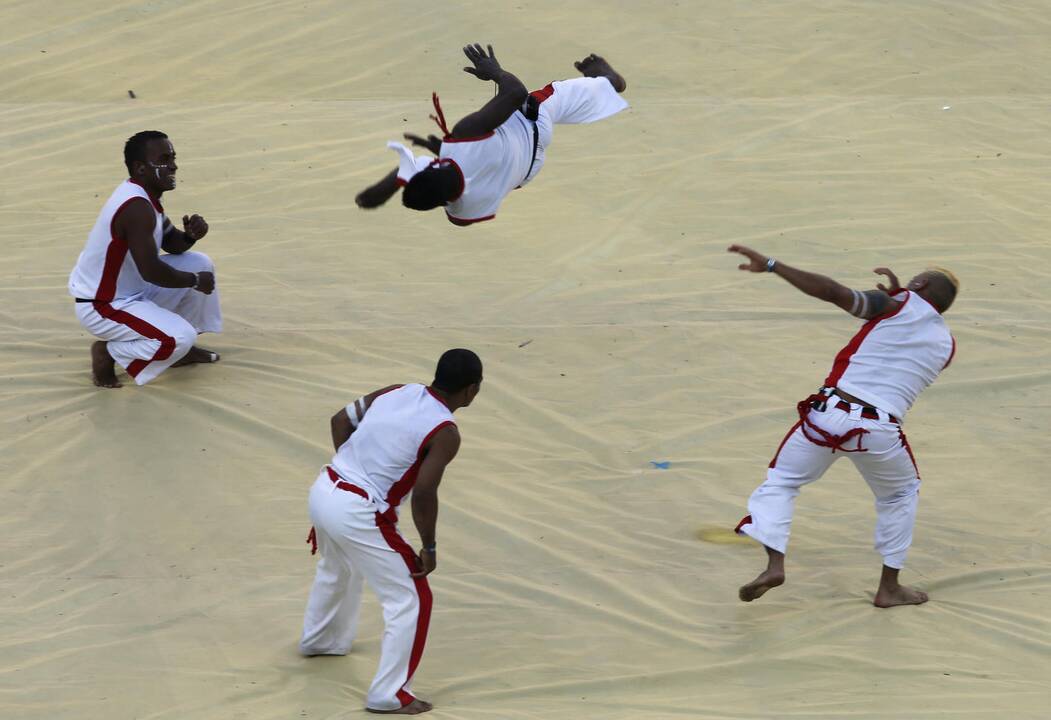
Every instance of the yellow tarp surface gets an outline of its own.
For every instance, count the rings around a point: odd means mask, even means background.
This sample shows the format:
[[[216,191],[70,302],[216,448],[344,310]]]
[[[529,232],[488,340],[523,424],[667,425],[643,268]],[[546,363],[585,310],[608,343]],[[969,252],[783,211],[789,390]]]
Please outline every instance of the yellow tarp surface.
[[[458,2],[7,0],[0,9],[0,421],[0,716],[6,720],[358,718],[377,659],[382,621],[369,594],[359,643],[347,658],[300,659],[295,649],[314,564],[305,546],[307,488],[330,453],[327,418],[346,401],[391,382],[428,381],[441,350],[469,346],[484,359],[486,381],[475,405],[458,413],[464,446],[442,485],[435,617],[415,691],[436,703],[436,719],[799,718],[1051,718],[1051,509],[1046,452],[1051,421],[1051,210],[1051,5],[1028,1]],[[879,571],[871,493],[847,461],[800,496],[785,586],[748,605],[735,592],[763,566],[762,550],[728,535],[794,415],[794,403],[815,389],[858,322],[769,276],[741,274],[725,247],[735,241],[860,288],[873,286],[872,267],[890,264],[904,279],[934,262],[956,270],[964,288],[948,319],[960,346],[953,366],[917,403],[906,424],[924,480],[915,544],[902,579],[932,594],[927,606],[881,611],[870,605]],[[179,189],[163,199],[172,218],[197,211],[212,225],[199,247],[217,261],[227,332],[201,341],[223,354],[219,365],[174,369],[146,388],[94,389],[88,374],[89,337],[76,322],[65,282],[103,201],[124,176],[120,147],[134,131],[165,130],[179,153]],[[395,165],[384,141],[430,131],[429,92],[437,89],[452,120],[491,98],[491,86],[463,73],[462,44],[482,41],[532,89],[573,74],[572,60],[603,53],[627,78],[631,110],[592,126],[559,127],[540,178],[507,199],[496,221],[465,229],[393,203],[373,213],[357,210],[352,197]]]

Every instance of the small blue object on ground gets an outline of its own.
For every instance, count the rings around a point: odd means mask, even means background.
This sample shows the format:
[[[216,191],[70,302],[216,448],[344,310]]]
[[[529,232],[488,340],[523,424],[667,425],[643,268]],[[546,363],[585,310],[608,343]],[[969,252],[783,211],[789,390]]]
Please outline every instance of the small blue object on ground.
[[[668,469],[670,466],[670,461],[649,461],[656,469]]]

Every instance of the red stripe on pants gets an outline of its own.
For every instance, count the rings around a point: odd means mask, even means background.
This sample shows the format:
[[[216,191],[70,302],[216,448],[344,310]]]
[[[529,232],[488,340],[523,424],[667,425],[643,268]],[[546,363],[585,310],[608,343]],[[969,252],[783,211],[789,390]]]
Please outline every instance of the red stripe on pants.
[[[93,304],[96,311],[104,318],[125,325],[146,338],[160,341],[160,345],[153,357],[149,360],[136,359],[126,369],[129,375],[134,378],[151,362],[167,360],[175,350],[176,343],[175,339],[149,323],[124,311],[115,309],[108,303],[97,302]]]
[[[785,436],[768,466],[770,469],[775,468],[777,460],[782,449],[796,429],[803,425],[801,420],[795,423]]]
[[[917,478],[920,479],[920,476],[918,468],[913,452],[903,431],[899,428],[898,432],[901,442],[908,454],[916,472]]]
[[[405,682],[406,686],[411,680],[423,654],[430,618],[433,599],[426,577],[413,578],[420,604],[416,630]],[[376,523],[388,545],[403,558],[410,573],[417,572],[417,557],[414,551],[400,535],[394,524],[377,512]],[[400,689],[396,694],[403,707],[416,700],[411,694]]]

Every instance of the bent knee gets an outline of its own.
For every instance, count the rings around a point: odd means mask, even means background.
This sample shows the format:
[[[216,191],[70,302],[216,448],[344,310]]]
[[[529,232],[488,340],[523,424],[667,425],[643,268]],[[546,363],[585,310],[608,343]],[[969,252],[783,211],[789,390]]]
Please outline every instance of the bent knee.
[[[184,355],[192,348],[196,341],[198,334],[194,328],[186,322],[184,326],[175,331],[172,336],[175,345],[173,355],[176,359],[180,358]]]
[[[185,269],[189,272],[214,272],[215,268],[214,263],[208,255],[200,252],[192,251],[188,251],[182,254]]]

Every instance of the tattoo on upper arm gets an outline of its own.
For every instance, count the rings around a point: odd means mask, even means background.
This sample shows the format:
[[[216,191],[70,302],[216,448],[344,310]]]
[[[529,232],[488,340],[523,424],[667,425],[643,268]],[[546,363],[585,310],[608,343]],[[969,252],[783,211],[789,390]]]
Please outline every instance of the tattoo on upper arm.
[[[884,292],[880,290],[870,290],[862,292],[855,290],[851,290],[854,300],[850,313],[857,317],[865,319],[876,317],[884,313],[887,309],[891,300],[889,296]]]

